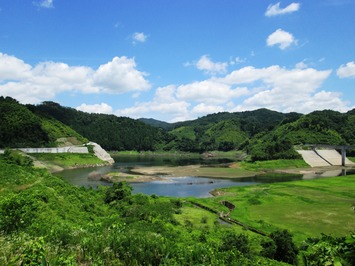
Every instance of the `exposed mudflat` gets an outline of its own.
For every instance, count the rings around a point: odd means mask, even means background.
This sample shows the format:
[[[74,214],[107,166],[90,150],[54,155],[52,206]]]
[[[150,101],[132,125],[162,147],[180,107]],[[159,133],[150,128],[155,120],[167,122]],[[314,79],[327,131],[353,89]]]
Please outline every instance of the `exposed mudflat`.
[[[162,178],[158,176],[148,175],[140,175],[128,174],[117,172],[110,172],[112,173],[108,173],[100,177],[100,180],[112,183],[119,182],[140,182],[138,183],[145,182],[149,182],[154,181],[163,180]]]
[[[257,173],[255,172],[227,167],[209,167],[198,165],[191,165],[187,166],[167,167],[162,166],[152,167],[140,167],[130,170],[135,173],[144,175],[165,176],[177,177],[190,176],[211,177],[216,178],[220,177],[221,178],[234,178],[251,177],[256,175]]]

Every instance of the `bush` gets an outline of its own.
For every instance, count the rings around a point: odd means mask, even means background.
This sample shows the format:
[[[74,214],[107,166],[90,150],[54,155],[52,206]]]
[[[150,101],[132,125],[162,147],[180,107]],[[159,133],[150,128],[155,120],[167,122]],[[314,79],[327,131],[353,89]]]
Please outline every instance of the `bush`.
[[[33,160],[29,157],[22,154],[18,151],[7,149],[6,149],[4,153],[4,159],[7,163],[12,164],[16,164],[20,166],[33,166]]]
[[[220,248],[221,251],[228,251],[237,250],[243,254],[243,255],[248,256],[250,255],[250,248],[248,236],[241,234],[238,235],[232,232],[228,232],[223,238],[222,240],[222,244]]]
[[[274,255],[274,259],[276,260],[285,262],[291,264],[295,264],[298,252],[298,250],[292,239],[292,235],[290,234],[288,230],[277,230],[270,235],[271,239],[275,242],[276,248]],[[272,250],[270,249],[270,254]]]
[[[105,197],[105,203],[110,203],[114,201],[121,200],[122,200],[130,196],[133,188],[126,182],[117,182],[119,183],[114,183],[113,186],[107,189]]]

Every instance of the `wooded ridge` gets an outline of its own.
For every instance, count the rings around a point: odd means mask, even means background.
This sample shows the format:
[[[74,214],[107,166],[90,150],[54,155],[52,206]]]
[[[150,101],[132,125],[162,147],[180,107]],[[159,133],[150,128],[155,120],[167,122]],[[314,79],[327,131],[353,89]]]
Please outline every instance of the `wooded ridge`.
[[[0,148],[13,147],[53,147],[60,146],[59,139],[64,138],[72,140],[76,144],[84,143],[89,140],[100,144],[104,149],[114,151],[130,150],[143,151],[154,151],[161,150],[168,151],[203,152],[215,150],[225,151],[240,150],[247,152],[252,160],[286,159],[299,158],[298,154],[294,151],[293,146],[303,144],[325,144],[338,145],[342,144],[355,145],[355,109],[345,113],[330,110],[316,111],[306,115],[295,113],[282,113],[266,109],[232,113],[224,112],[208,115],[194,120],[175,123],[168,123],[151,119],[142,119],[136,120],[126,117],[118,117],[114,115],[86,113],[73,108],[65,107],[53,102],[44,102],[38,105],[24,105],[9,97],[0,97]]]

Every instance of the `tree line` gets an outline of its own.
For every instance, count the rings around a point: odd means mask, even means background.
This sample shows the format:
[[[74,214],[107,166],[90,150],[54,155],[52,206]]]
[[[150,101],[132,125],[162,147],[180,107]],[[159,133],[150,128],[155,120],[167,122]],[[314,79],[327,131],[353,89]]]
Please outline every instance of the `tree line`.
[[[114,115],[86,113],[72,108],[62,106],[57,103],[48,101],[38,105],[23,105],[9,97],[0,97],[0,148],[27,146],[57,146],[56,139],[63,137],[74,137],[81,143],[90,140],[98,143],[107,150],[116,151],[128,150],[145,151],[155,151],[159,150],[172,151],[197,152],[201,153],[216,150],[224,151],[239,150],[244,151],[250,155],[251,160],[290,159],[300,157],[293,149],[293,145],[308,144],[324,144],[337,145],[342,144],[355,145],[355,109],[346,113],[342,113],[330,110],[316,111],[306,115],[295,113],[282,113],[265,109],[251,111],[230,113],[226,112],[208,115],[194,120],[170,124],[152,119],[135,120],[127,117],[118,117]]]

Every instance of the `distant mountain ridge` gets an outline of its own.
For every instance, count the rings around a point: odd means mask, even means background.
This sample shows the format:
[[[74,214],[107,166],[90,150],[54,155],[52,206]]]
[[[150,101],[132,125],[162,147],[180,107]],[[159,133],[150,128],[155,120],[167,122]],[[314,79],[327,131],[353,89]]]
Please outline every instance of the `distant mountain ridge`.
[[[170,130],[175,126],[171,123],[170,123],[158,120],[151,118],[140,118],[136,120],[143,122],[148,125],[159,128],[166,130]]]
[[[61,144],[57,141],[62,138],[85,144],[89,140],[97,143],[107,150],[130,150],[145,151],[166,150],[193,152],[242,150],[248,153],[251,160],[262,160],[282,158],[299,158],[298,154],[294,152],[293,146],[303,144],[344,144],[355,145],[355,109],[342,113],[330,110],[316,111],[306,115],[293,112],[289,113],[283,113],[266,109],[231,113],[225,112],[210,114],[194,120],[175,123],[169,123],[149,118],[134,119],[112,115],[87,113],[52,102],[44,102],[39,105],[23,105],[9,97],[0,97],[0,148],[13,147],[52,147]]]

